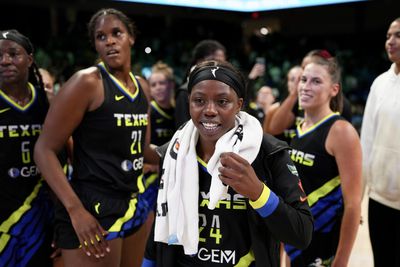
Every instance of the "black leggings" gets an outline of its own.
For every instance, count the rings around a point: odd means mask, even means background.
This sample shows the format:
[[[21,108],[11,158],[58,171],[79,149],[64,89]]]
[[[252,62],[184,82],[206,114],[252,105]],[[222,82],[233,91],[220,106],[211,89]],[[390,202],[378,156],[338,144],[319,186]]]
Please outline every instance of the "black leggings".
[[[400,211],[381,204],[369,198],[369,211],[368,215],[370,239],[374,256],[374,267],[382,267],[389,266],[400,267]]]

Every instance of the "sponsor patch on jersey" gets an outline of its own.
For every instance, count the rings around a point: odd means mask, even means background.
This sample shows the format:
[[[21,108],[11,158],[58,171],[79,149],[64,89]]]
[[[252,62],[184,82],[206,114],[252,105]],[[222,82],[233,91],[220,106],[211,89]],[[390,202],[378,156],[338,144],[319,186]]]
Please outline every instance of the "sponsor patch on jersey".
[[[291,165],[287,164],[287,166],[290,172],[294,175],[298,176],[298,172],[295,166],[293,165]]]
[[[169,153],[170,153],[171,158],[175,159],[176,161],[177,157],[177,154],[179,150],[180,144],[178,139],[175,139],[172,148]]]

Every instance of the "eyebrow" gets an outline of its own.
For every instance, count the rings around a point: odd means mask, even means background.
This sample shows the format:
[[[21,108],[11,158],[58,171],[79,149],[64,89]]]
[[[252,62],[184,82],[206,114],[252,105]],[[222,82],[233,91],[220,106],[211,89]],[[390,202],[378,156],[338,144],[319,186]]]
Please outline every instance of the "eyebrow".
[[[387,36],[392,35],[400,35],[400,30],[396,30],[398,31],[394,31],[393,33],[387,32],[386,36],[387,34]]]

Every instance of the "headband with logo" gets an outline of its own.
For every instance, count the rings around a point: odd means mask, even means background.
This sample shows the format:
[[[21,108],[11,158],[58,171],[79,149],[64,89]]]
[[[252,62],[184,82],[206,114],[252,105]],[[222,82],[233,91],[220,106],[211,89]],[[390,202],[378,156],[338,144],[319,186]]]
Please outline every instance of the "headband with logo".
[[[34,49],[32,44],[28,38],[20,33],[16,30],[13,29],[11,30],[0,31],[0,40],[9,40],[13,41],[17,43],[25,49],[28,54],[32,54]]]
[[[237,94],[239,98],[245,98],[245,85],[243,80],[238,77],[238,74],[231,70],[223,66],[203,66],[197,69],[196,69],[191,73],[189,77],[188,88],[189,94],[191,91],[193,86],[202,81],[207,80],[215,80],[220,81],[230,86]]]

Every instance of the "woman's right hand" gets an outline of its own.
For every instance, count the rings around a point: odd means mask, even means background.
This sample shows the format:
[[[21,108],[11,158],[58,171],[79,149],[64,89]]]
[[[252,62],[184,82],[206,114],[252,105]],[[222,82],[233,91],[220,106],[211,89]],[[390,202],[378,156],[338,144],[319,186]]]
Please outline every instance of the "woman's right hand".
[[[70,212],[70,216],[73,227],[81,245],[80,248],[89,256],[93,255],[97,258],[103,257],[110,252],[110,248],[107,241],[104,237],[109,233],[103,229],[99,223],[87,210],[82,207],[77,209]]]

